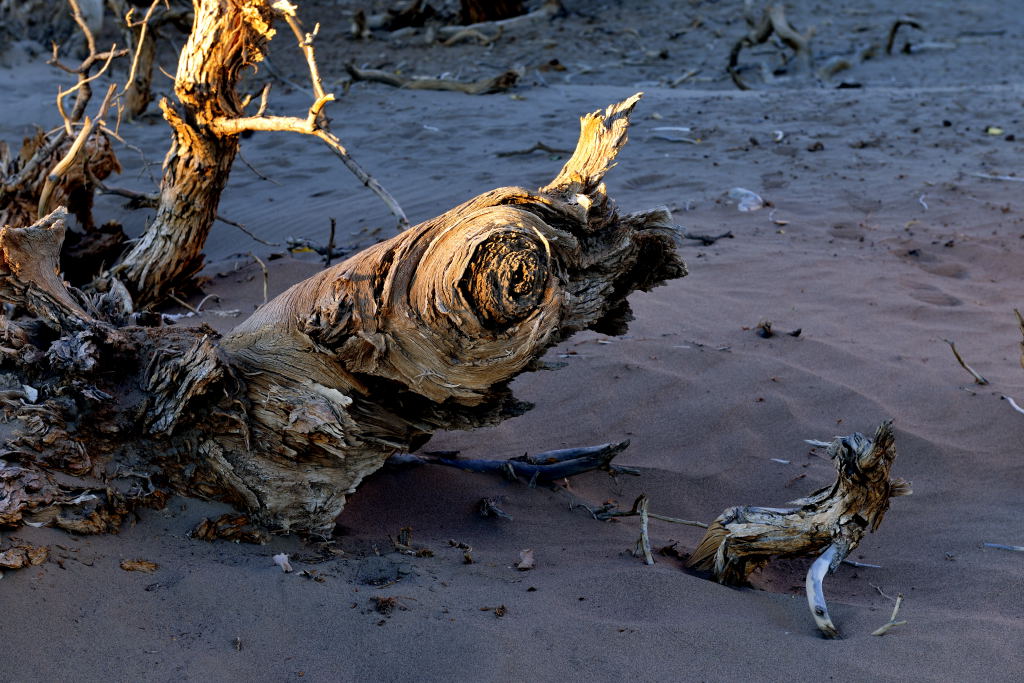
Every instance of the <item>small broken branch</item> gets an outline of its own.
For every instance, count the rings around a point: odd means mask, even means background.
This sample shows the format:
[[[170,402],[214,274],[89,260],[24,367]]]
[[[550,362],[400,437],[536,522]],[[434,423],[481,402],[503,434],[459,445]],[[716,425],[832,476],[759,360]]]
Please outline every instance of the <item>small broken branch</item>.
[[[508,70],[496,76],[469,82],[463,82],[447,79],[408,77],[381,70],[369,69],[360,69],[349,63],[345,68],[353,80],[383,83],[394,87],[415,90],[432,90],[461,92],[470,95],[480,95],[507,91],[517,83],[522,74],[516,70]]]
[[[886,41],[885,48],[885,54],[891,55],[899,29],[903,26],[908,26],[917,30],[922,30],[922,25],[914,19],[908,16],[902,16],[895,20],[889,30]]]
[[[871,635],[876,636],[881,636],[885,634],[894,627],[904,625],[908,622],[905,620],[896,621],[903,599],[903,594],[898,594],[891,616],[888,622],[881,627],[872,632]]]
[[[492,36],[486,35],[478,29],[470,28],[464,28],[453,34],[445,40],[441,42],[441,45],[446,47],[455,45],[466,40],[476,40],[479,45],[483,46],[487,46],[493,43],[499,39],[503,33],[504,27],[499,26],[497,32]]]
[[[617,510],[612,506],[592,511],[593,516],[597,519],[602,521],[613,518],[622,517],[637,516],[641,514],[639,506],[640,497],[634,503],[632,508],[628,511]],[[650,512],[647,510],[646,515],[650,518],[672,523],[708,529],[708,525],[702,522],[682,519]]]
[[[1021,341],[1019,342],[1021,354],[1019,362],[1022,368],[1024,368],[1024,317],[1018,309],[1014,308],[1014,312],[1022,337]]]
[[[1015,182],[1024,182],[1024,177],[1020,177],[1011,175],[996,175],[984,173],[971,172],[967,175],[989,180]]]
[[[962,368],[964,368],[974,379],[978,385],[988,385],[989,381],[977,372],[966,363],[957,349],[954,342],[947,339],[942,340],[949,345],[956,359]]]

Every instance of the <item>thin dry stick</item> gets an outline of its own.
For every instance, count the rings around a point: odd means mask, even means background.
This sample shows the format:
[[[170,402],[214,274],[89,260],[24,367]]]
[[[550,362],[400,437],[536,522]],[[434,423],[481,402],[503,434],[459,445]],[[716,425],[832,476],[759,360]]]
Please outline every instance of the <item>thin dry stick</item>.
[[[263,303],[265,304],[268,299],[269,277],[269,271],[265,263],[257,256],[253,252],[249,252],[249,254],[261,268],[263,273]]]
[[[140,30],[137,42],[136,49],[132,59],[128,76],[122,89],[119,94],[119,97],[125,95],[135,79],[140,57],[146,38],[147,30],[149,26],[149,22],[156,8],[163,0],[153,0],[142,20],[139,22],[132,22],[131,18],[135,8],[130,9],[125,19],[126,26],[130,29],[140,26]]]
[[[50,204],[54,190],[57,184],[71,167],[80,160],[84,152],[85,144],[92,131],[93,121],[87,116],[82,128],[66,154],[54,167],[48,175],[41,192],[37,210],[37,217],[41,218],[50,213]]]
[[[904,625],[908,622],[905,620],[896,621],[897,616],[903,599],[903,594],[898,594],[890,620],[886,624],[871,633],[874,636],[881,636],[885,634],[894,627]]]
[[[942,340],[949,345],[958,363],[968,372],[972,375],[976,383],[980,385],[988,385],[989,381],[968,365],[966,363],[956,348],[955,343],[947,339]]]
[[[344,165],[368,188],[376,194],[388,207],[397,220],[399,229],[403,230],[409,227],[409,221],[398,203],[386,189],[354,160],[337,137],[330,132],[329,124],[325,116],[321,116],[321,110],[326,103],[334,99],[333,94],[328,94],[324,91],[314,51],[314,42],[319,29],[318,23],[312,33],[303,34],[294,13],[294,7],[284,3],[277,3],[276,8],[281,12],[292,31],[306,59],[315,98],[314,104],[310,109],[305,130],[296,131],[315,135],[327,144],[341,160]]]
[[[334,217],[330,217],[330,229],[329,238],[326,250],[326,254],[324,255],[325,261],[325,267],[330,266],[334,246],[336,226],[336,220]]]
[[[245,225],[216,214],[215,219],[221,222],[234,227],[238,229],[255,241],[266,246],[276,247],[283,246],[279,243],[273,243],[262,239],[250,231]]]

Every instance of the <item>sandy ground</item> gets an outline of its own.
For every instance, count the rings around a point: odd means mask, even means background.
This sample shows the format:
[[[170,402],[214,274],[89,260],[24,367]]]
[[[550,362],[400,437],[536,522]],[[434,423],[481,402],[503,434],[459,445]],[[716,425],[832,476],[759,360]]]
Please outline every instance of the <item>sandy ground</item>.
[[[1024,673],[1023,554],[983,547],[987,541],[1023,546],[1024,420],[1001,396],[1024,397],[1014,306],[1021,307],[1024,202],[1021,183],[977,177],[1020,173],[1024,164],[1024,53],[1019,48],[1024,22],[1012,2],[789,3],[793,24],[817,27],[815,50],[821,60],[883,36],[891,18],[912,11],[925,30],[902,29],[898,43],[935,45],[861,64],[821,86],[784,76],[739,93],[723,70],[730,46],[745,30],[736,2],[565,3],[575,14],[485,46],[427,47],[419,34],[367,43],[345,39],[351,2],[310,3],[309,12],[324,23],[323,69],[335,86],[345,60],[426,75],[482,76],[517,64],[527,71],[514,93],[477,97],[355,84],[331,110],[338,133],[416,222],[494,186],[543,184],[559,170],[562,154],[497,155],[541,141],[557,149],[573,146],[577,116],[644,89],[627,147],[606,183],[624,210],[667,204],[686,233],[733,234],[710,246],[680,241],[691,275],[633,300],[637,318],[626,337],[582,334],[550,351],[563,370],[524,375],[513,386],[536,409],[493,429],[438,435],[428,447],[493,458],[629,438],[633,444],[619,460],[643,471],[637,479],[590,473],[552,490],[452,471],[382,471],[365,482],[346,508],[330,547],[279,537],[265,547],[192,541],[184,533],[221,506],[178,499],[112,537],[75,537],[45,529],[21,529],[13,535],[52,546],[51,561],[0,580],[0,681],[107,680],[742,680],[1019,680]],[[802,441],[873,429],[885,418],[895,418],[899,453],[893,473],[913,481],[914,496],[896,499],[879,532],[867,537],[853,557],[881,569],[842,567],[825,584],[842,640],[821,640],[802,596],[804,561],[781,562],[754,578],[757,589],[729,589],[683,570],[680,559],[660,554],[651,568],[629,554],[639,532],[635,520],[599,523],[575,503],[630,502],[645,491],[656,513],[709,521],[731,504],[779,505],[832,481],[832,466]],[[339,219],[339,242],[356,249],[394,232],[387,211],[327,151],[292,135],[266,133],[244,141],[243,155],[266,179],[237,163],[220,211],[271,243],[293,236],[325,244],[330,216]],[[256,243],[230,226],[218,225],[208,243],[211,308],[247,312],[263,300],[263,276],[249,251],[268,261],[270,295],[321,268],[314,257]],[[14,142],[35,123],[54,124],[51,95],[60,79],[45,67],[17,61],[0,72],[0,138]],[[147,160],[125,148],[122,186],[149,191],[169,133],[154,117],[123,129]],[[652,522],[653,545],[692,551],[701,530]],[[96,209],[137,234],[147,217],[107,198]],[[771,206],[744,214],[723,195],[736,186],[759,193]],[[274,113],[302,113],[309,98],[284,86],[273,97]],[[395,554],[390,540],[406,525],[431,558]],[[942,339],[952,339],[991,385],[973,385]],[[481,498],[494,497],[513,520],[482,519],[473,509]],[[906,625],[874,638],[901,592]],[[751,328],[765,319],[801,335],[760,339]],[[153,574],[121,571],[120,560],[139,558],[159,564]],[[301,63],[284,55],[271,60],[291,80],[302,80]],[[782,48],[762,45],[740,61],[772,63]],[[298,572],[284,575],[270,559],[288,551]],[[530,548],[537,568],[517,572],[519,551]],[[210,315],[202,319],[224,330],[240,319]],[[398,600],[388,615],[374,608],[382,596]],[[701,71],[674,89],[668,84],[694,67]],[[472,546],[473,565],[449,540]],[[537,71],[556,58],[566,71]]]

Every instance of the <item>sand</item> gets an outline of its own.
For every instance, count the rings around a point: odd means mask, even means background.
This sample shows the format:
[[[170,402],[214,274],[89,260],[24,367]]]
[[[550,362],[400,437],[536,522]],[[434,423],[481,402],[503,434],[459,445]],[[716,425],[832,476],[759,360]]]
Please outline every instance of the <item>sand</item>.
[[[627,146],[606,184],[624,210],[667,204],[684,232],[734,235],[710,245],[680,241],[691,275],[633,300],[637,320],[622,338],[584,333],[552,349],[548,359],[566,368],[521,376],[513,388],[536,408],[493,429],[438,435],[426,448],[459,450],[468,457],[494,458],[629,438],[633,444],[618,460],[641,470],[641,477],[580,476],[554,489],[440,469],[383,470],[363,483],[339,520],[331,552],[293,537],[277,537],[264,546],[195,542],[184,535],[197,521],[227,508],[180,498],[109,537],[76,537],[46,529],[21,529],[12,535],[53,548],[48,564],[4,575],[0,585],[0,681],[109,680],[841,680],[1019,680],[1024,673],[1024,599],[1020,590],[1024,554],[986,548],[984,542],[1023,545],[1024,419],[1000,396],[1024,397],[1014,306],[1023,306],[1024,186],[973,175],[1021,173],[1024,162],[1022,18],[1013,2],[790,3],[794,24],[819,27],[815,49],[839,54],[883,33],[890,18],[913,10],[926,28],[899,39],[951,45],[869,61],[832,79],[863,87],[837,90],[786,79],[739,93],[723,70],[729,47],[745,30],[735,2],[565,3],[578,14],[499,40],[495,46],[426,47],[416,37],[360,43],[344,39],[350,2],[306,4],[324,26],[323,71],[334,88],[346,58],[367,66],[476,78],[518,64],[531,67],[514,93],[476,97],[357,83],[331,109],[336,131],[417,223],[493,186],[543,184],[565,161],[552,153],[497,156],[542,141],[556,148],[574,144],[577,115],[643,90]],[[635,520],[598,523],[582,507],[613,499],[626,508],[644,491],[656,513],[708,521],[733,504],[781,505],[833,480],[832,466],[802,441],[873,429],[885,418],[895,419],[899,456],[892,472],[913,482],[914,495],[895,500],[882,526],[852,556],[882,568],[841,567],[824,585],[843,640],[824,641],[812,623],[802,591],[806,561],[779,562],[754,578],[755,589],[727,588],[684,570],[680,558],[658,554],[653,567],[630,555],[639,530]],[[339,243],[356,249],[394,232],[386,209],[312,139],[261,133],[243,142],[243,156],[266,180],[237,163],[220,211],[271,243],[294,237],[325,244],[330,216],[339,219]],[[263,277],[249,251],[268,262],[270,296],[321,268],[315,257],[261,244],[220,223],[207,244],[212,309],[250,311],[263,299]],[[52,125],[56,73],[25,58],[0,71],[0,138],[14,143],[35,124]],[[149,191],[168,138],[167,126],[154,116],[122,130],[151,165],[125,148],[119,185]],[[685,556],[700,541],[701,530],[653,521],[652,540]],[[104,197],[96,210],[137,235],[147,217]],[[745,214],[724,196],[738,186],[760,194],[771,206]],[[300,113],[308,96],[281,86],[272,98],[274,113]],[[405,526],[430,558],[396,554],[391,539]],[[954,340],[969,363],[991,381],[980,387],[958,366],[943,339]],[[906,625],[874,638],[901,592]],[[474,507],[483,497],[493,498],[513,519],[480,518]],[[282,54],[274,67],[301,82],[301,63]],[[125,558],[157,562],[154,574],[121,570]],[[226,331],[241,319],[208,314],[200,319]],[[764,319],[784,333],[764,340],[752,329]],[[515,570],[522,549],[534,550],[536,569]],[[288,552],[296,572],[285,575],[270,558]],[[761,47],[744,61],[768,60],[779,49]],[[666,84],[694,67],[701,71],[676,89]],[[378,612],[376,598],[396,598],[390,613]],[[556,58],[566,71],[536,71]]]

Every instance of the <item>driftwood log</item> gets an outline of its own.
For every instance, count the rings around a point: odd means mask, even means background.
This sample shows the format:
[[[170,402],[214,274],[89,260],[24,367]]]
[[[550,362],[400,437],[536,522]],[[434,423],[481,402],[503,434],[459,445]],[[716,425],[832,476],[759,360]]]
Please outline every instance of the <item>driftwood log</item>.
[[[715,519],[689,561],[691,568],[710,571],[720,583],[739,585],[745,584],[751,572],[768,563],[772,557],[803,557],[821,554],[808,573],[807,582],[808,599],[817,624],[826,637],[834,637],[838,632],[829,618],[821,586],[825,574],[835,570],[860,542],[866,532],[877,530],[888,508],[890,498],[911,493],[910,485],[902,479],[890,480],[889,473],[896,456],[894,433],[891,420],[880,425],[872,439],[860,433],[838,438],[829,444],[827,454],[833,460],[837,473],[836,482],[792,503],[792,507],[776,508],[747,506],[729,508]]]
[[[0,526],[46,523],[81,533],[114,530],[136,505],[161,505],[171,492],[232,502],[266,528],[327,534],[358,483],[394,453],[415,451],[438,429],[474,428],[521,413],[528,407],[512,397],[508,384],[518,373],[537,367],[544,350],[581,329],[621,334],[631,316],[626,296],[687,273],[677,255],[666,209],[620,216],[601,181],[624,142],[636,96],[583,118],[577,149],[553,182],[534,192],[513,186],[492,190],[291,287],[222,339],[211,328],[143,327],[156,316],[134,313],[128,293],[116,280],[106,293],[87,296],[64,284],[56,267],[65,226],[60,210],[26,228],[0,228],[0,299],[32,312],[35,320],[2,319],[0,407],[22,427],[0,454]]]

